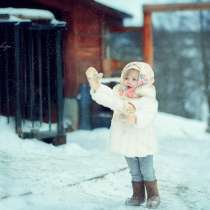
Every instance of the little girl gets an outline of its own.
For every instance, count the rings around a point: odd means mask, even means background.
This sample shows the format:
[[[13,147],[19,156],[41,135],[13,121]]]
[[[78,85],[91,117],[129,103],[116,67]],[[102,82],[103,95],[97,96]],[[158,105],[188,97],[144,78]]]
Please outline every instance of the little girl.
[[[87,68],[86,75],[91,88],[90,92],[92,97],[96,102],[113,110],[113,116],[111,126],[111,151],[124,155],[128,165],[132,179],[132,183],[133,193],[132,197],[126,200],[126,205],[133,206],[138,206],[144,203],[147,197],[146,208],[156,208],[160,205],[160,200],[155,173],[153,166],[153,156],[156,151],[156,140],[153,128],[153,123],[157,113],[158,103],[156,99],[156,93],[154,85],[154,73],[149,64],[142,62],[130,62],[122,69],[120,84],[117,85],[112,89],[100,83],[102,75],[97,72],[93,67]],[[145,197],[145,190],[146,190],[146,196]]]

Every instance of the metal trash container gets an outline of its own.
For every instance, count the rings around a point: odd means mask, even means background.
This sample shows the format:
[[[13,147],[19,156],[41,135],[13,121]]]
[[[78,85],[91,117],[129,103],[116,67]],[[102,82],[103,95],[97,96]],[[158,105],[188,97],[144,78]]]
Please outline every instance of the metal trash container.
[[[62,34],[65,27],[66,23],[53,20],[35,20],[25,19],[21,20],[14,18],[10,18],[14,15],[6,14],[0,13],[0,44],[0,68],[1,72],[0,85],[0,113],[7,117],[9,123],[13,117],[15,120],[16,133],[23,138],[37,138],[42,140],[51,142],[56,145],[62,144],[66,142],[65,133],[63,126],[63,105],[64,103],[63,88]],[[31,123],[31,129],[25,131],[25,124]],[[41,128],[43,124],[46,124],[44,130]]]

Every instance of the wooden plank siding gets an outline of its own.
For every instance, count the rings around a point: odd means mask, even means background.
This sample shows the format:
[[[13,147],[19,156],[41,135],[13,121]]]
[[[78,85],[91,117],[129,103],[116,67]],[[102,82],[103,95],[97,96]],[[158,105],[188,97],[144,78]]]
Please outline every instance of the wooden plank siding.
[[[95,66],[99,71],[103,72],[105,69],[104,63],[105,59],[104,52],[104,39],[103,35],[104,31],[112,26],[122,26],[122,18],[117,17],[113,18],[108,15],[104,14],[103,11],[99,11],[94,7],[88,7],[83,4],[71,4],[71,11],[64,14],[64,18],[69,24],[69,30],[66,35],[65,46],[65,60],[64,58],[65,66],[65,96],[75,96],[78,92],[79,85],[86,82],[85,71],[89,66]]]
[[[71,18],[69,28],[69,33],[67,33],[67,39],[65,42],[65,53],[66,57],[65,62],[65,82],[65,95],[68,96],[75,95],[77,92],[80,84],[86,82],[85,71],[90,65],[94,65],[97,69],[102,69],[101,54],[102,56],[101,41],[102,43],[101,30],[102,32],[101,23],[101,17],[96,14],[92,11],[86,8],[82,5],[74,5],[74,6],[69,15]]]

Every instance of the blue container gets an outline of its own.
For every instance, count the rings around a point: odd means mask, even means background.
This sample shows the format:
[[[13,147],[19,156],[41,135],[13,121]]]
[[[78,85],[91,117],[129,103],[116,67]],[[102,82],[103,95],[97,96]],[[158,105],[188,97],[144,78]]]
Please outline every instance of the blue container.
[[[89,85],[85,83],[86,84],[81,84],[79,90],[79,98],[78,102],[79,106],[79,128],[82,129],[87,130],[91,129],[91,108],[92,100],[90,94],[90,89]]]

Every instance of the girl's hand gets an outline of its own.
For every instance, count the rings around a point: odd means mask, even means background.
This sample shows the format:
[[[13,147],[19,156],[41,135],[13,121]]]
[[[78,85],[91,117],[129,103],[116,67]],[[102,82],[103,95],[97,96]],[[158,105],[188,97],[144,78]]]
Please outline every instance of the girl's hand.
[[[93,67],[89,67],[86,71],[86,76],[88,81],[91,88],[92,89],[95,91],[99,88],[101,83],[101,79],[103,76],[103,74],[102,73],[98,73],[96,69]]]
[[[125,113],[127,120],[128,123],[131,124],[135,124],[136,122],[136,117],[135,113],[136,109],[134,105],[133,104],[128,102],[128,103],[125,104]]]
[[[134,114],[136,110],[135,106],[131,103],[126,103],[125,106],[125,113],[129,115],[132,114]]]

